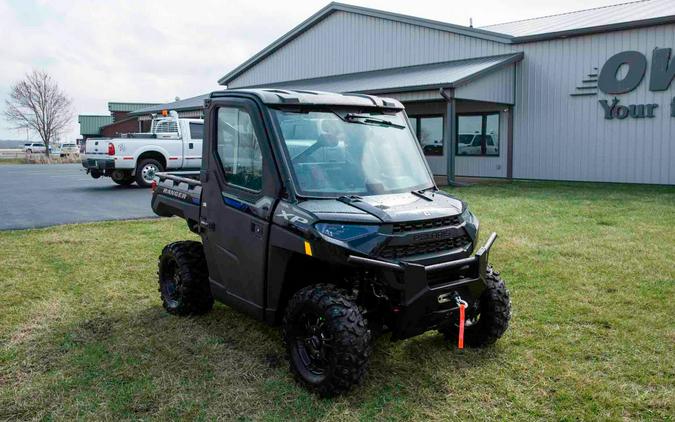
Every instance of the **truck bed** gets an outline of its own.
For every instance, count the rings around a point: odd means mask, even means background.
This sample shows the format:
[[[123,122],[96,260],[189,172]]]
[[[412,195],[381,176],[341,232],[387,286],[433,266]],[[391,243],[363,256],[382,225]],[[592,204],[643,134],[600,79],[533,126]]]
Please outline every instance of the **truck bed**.
[[[157,173],[156,176],[159,180],[156,189],[154,189],[152,200],[152,208],[156,215],[165,217],[176,216],[183,218],[186,220],[191,230],[196,231],[199,223],[199,219],[201,200],[201,194],[202,188],[199,171],[179,171],[175,172],[165,172]]]

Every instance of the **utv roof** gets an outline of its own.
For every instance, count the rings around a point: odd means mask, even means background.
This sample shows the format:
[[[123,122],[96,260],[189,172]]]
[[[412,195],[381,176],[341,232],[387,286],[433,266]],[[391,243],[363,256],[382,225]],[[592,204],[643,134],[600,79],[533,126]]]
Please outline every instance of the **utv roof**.
[[[329,105],[384,108],[397,109],[404,109],[403,105],[398,100],[370,95],[353,93],[346,93],[342,94],[318,91],[267,88],[263,89],[230,89],[211,93],[210,98],[219,98],[241,94],[245,94],[257,96],[263,103],[267,104],[290,105]]]

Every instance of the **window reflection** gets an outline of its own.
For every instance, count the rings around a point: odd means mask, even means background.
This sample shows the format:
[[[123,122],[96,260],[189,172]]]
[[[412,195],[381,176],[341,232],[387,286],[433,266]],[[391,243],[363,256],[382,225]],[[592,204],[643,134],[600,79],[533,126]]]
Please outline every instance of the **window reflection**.
[[[412,130],[416,133],[417,138],[421,145],[425,155],[430,156],[443,156],[443,116],[414,116],[410,118]]]
[[[483,114],[458,115],[457,120],[457,137],[456,154],[464,156],[499,156],[499,113],[481,113]]]

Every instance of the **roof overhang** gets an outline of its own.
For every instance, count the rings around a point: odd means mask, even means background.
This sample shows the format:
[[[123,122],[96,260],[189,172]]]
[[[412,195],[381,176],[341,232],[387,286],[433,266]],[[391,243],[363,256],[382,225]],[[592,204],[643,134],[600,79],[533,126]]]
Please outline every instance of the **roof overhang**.
[[[457,88],[522,60],[524,56],[522,52],[510,54],[428,64],[385,69],[375,71],[361,72],[325,77],[282,82],[265,85],[257,85],[256,88],[307,89],[336,92],[379,94],[386,93],[406,92],[444,88]]]
[[[160,103],[142,103],[120,102],[108,102],[108,110],[111,112],[131,112],[140,109],[158,105]]]

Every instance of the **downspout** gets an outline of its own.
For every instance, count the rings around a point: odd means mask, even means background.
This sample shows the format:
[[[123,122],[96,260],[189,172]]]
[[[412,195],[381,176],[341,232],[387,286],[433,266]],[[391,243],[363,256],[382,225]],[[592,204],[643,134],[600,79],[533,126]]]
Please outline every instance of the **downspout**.
[[[444,142],[446,146],[447,168],[447,181],[449,186],[458,186],[463,185],[456,182],[455,177],[455,158],[456,132],[456,101],[454,97],[454,88],[450,87],[440,88],[439,91],[440,95],[446,100],[446,118],[444,136]]]

